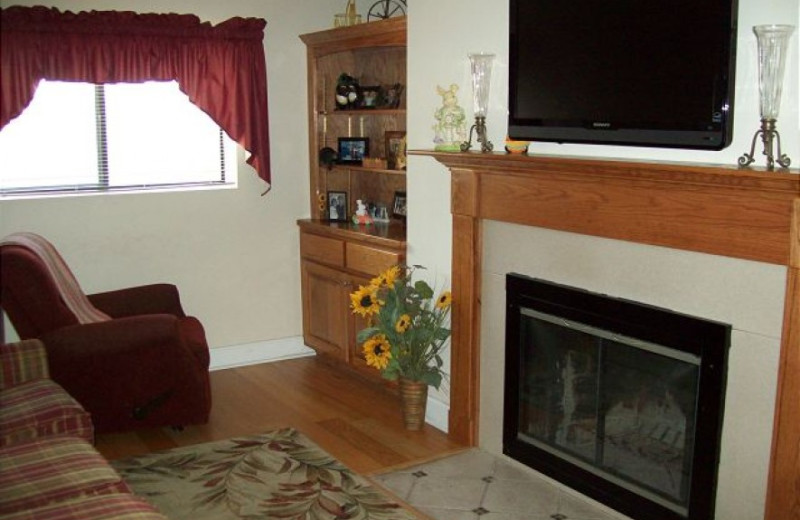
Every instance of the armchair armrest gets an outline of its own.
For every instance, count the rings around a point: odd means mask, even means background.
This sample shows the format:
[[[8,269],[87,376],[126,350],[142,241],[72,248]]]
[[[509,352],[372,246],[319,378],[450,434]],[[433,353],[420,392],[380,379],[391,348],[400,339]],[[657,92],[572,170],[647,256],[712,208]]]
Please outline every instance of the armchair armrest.
[[[179,317],[186,317],[180,301],[179,292],[174,284],[160,283],[122,289],[88,295],[89,300],[97,308],[113,318],[117,318],[153,314],[169,314]]]
[[[97,432],[116,431],[153,425],[178,424],[203,418],[186,418],[187,414],[194,413],[193,398],[203,403],[210,403],[205,386],[208,373],[182,334],[182,322],[186,319],[167,314],[154,314],[114,319],[109,321],[66,327],[44,334],[41,338],[45,345],[50,363],[51,378],[82,404],[92,416]]]
[[[85,364],[104,356],[136,356],[144,352],[150,352],[168,355],[162,351],[165,345],[179,344],[181,351],[189,352],[188,348],[180,341],[179,324],[180,318],[169,314],[149,314],[147,315],[126,317],[103,322],[70,326],[46,333],[40,338],[45,345],[50,362],[52,377],[56,380],[56,368],[64,366],[72,366],[77,370],[85,370]]]
[[[0,389],[5,389],[32,380],[49,378],[48,362],[45,347],[39,339],[31,339],[13,343],[0,345]]]

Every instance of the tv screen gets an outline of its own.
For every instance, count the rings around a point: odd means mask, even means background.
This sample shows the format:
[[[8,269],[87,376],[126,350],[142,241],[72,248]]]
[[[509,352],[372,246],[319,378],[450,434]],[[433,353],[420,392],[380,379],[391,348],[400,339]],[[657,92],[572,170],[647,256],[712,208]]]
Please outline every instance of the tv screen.
[[[508,137],[519,140],[671,147],[718,150],[730,145],[732,134],[736,28],[736,0],[571,0],[567,2],[548,0],[510,0],[509,119]]]

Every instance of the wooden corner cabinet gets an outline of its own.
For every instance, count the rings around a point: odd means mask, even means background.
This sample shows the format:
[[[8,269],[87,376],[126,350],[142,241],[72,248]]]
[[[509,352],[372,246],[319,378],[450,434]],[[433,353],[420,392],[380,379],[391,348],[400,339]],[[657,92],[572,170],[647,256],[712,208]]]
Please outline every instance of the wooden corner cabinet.
[[[304,341],[324,359],[342,363],[379,381],[380,372],[367,366],[355,336],[365,324],[350,310],[350,293],[392,265],[405,262],[406,243],[405,221],[394,215],[393,207],[395,195],[406,191],[405,170],[388,168],[387,138],[396,139],[406,133],[405,92],[396,97],[397,86],[406,87],[406,17],[397,17],[384,20],[300,35],[307,48],[309,136],[310,218],[299,220]],[[369,145],[366,162],[356,164],[339,161],[331,163],[324,160],[331,157],[329,148],[338,154],[340,138],[366,140]],[[364,96],[371,88],[380,93],[378,102],[363,103],[360,99],[344,106],[336,100],[338,80],[342,74],[355,78],[359,84],[358,95]],[[388,222],[378,222],[368,225],[351,223],[358,199],[373,208],[385,207]],[[343,221],[331,220],[328,196],[330,192],[346,193],[347,205]],[[386,98],[387,91],[392,91],[395,97]]]

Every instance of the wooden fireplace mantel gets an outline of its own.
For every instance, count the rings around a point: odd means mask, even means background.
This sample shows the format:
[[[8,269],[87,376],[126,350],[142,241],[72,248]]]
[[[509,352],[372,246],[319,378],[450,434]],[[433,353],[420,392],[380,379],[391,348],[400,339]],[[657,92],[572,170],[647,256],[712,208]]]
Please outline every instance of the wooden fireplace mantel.
[[[767,520],[800,518],[800,418],[800,175],[798,170],[778,172],[711,165],[523,155],[413,151],[412,155],[431,156],[451,170],[451,209],[453,222],[452,285],[454,304],[452,319],[451,382],[449,429],[452,439],[472,446],[478,443],[482,220],[487,219],[782,265],[788,268],[774,429],[766,515]]]

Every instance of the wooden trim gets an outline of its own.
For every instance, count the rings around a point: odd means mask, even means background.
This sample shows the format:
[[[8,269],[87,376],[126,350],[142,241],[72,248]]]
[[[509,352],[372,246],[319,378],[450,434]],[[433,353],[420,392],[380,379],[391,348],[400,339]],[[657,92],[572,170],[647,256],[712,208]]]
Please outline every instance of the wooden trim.
[[[453,261],[452,285],[453,299],[458,302],[451,316],[452,326],[452,345],[459,345],[451,349],[451,393],[448,429],[453,440],[468,446],[477,446],[478,434],[480,383],[480,320],[475,318],[481,315],[480,301],[482,233],[480,220],[464,216],[453,216],[453,231],[462,239],[453,245],[453,258],[459,261]]]
[[[788,263],[790,225],[793,199],[800,193],[800,176],[786,173],[667,163],[637,163],[612,160],[563,158],[471,153],[413,152],[418,155],[431,155],[453,171],[453,189],[457,192],[465,172],[480,172],[480,193],[479,208],[454,207],[454,213],[474,215],[482,218],[648,244],[784,265]]]
[[[794,206],[790,261],[787,277],[784,316],[775,411],[770,472],[768,484],[765,520],[800,519],[800,436],[800,325],[800,252],[800,200],[796,200]]]
[[[300,39],[311,49],[315,57],[319,57],[329,54],[363,48],[368,48],[384,46],[406,46],[406,36],[407,16],[400,16],[378,21],[331,29],[300,35]]]
[[[452,169],[451,206],[453,210],[453,237],[458,236],[459,240],[453,240],[452,282],[453,302],[460,302],[454,306],[451,318],[452,328],[451,345],[461,346],[451,349],[451,394],[448,430],[453,440],[471,446],[477,445],[479,428],[480,366],[480,304],[482,241],[482,224],[476,213],[479,205],[479,176],[472,170]]]
[[[450,437],[473,446],[478,443],[480,340],[481,219],[489,219],[788,266],[770,473],[765,520],[800,519],[800,386],[800,176],[798,170],[779,172],[721,166],[521,155],[411,151],[413,155],[433,157],[452,171],[453,254],[452,267],[454,304],[451,373],[451,410]]]

